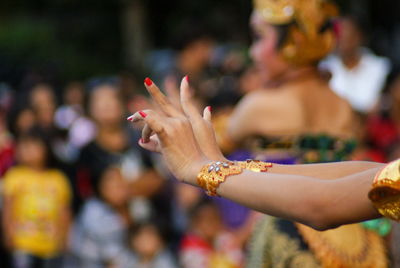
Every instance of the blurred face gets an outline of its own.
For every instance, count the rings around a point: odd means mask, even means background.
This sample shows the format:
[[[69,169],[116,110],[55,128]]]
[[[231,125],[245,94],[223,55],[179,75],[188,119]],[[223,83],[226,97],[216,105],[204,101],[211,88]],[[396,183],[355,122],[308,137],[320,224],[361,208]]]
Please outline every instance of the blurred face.
[[[108,85],[104,85],[97,88],[92,92],[90,102],[90,113],[92,117],[98,124],[103,125],[113,125],[121,123],[123,118],[123,106],[120,100],[118,95],[118,91],[114,88]]]
[[[119,207],[127,204],[129,197],[129,188],[127,183],[122,176],[120,169],[116,168],[110,168],[106,170],[101,179],[100,192],[101,195],[107,203],[114,207]]]
[[[192,49],[197,57],[200,63],[204,65],[208,64],[208,63],[210,59],[213,47],[213,43],[211,40],[207,39],[201,39],[192,44]]]
[[[37,115],[37,119],[41,125],[47,126],[52,124],[55,110],[56,106],[55,99],[52,88],[45,84],[41,84],[37,86],[32,90],[31,99],[31,103],[33,108]]]
[[[32,106],[36,109],[52,107],[53,109],[55,106],[55,99],[53,91],[53,89],[49,86],[45,84],[39,84],[32,89],[31,98],[31,102]]]
[[[83,105],[84,99],[84,90],[82,84],[78,82],[76,82],[68,85],[68,86],[65,90],[65,96],[64,94],[65,101],[67,104],[72,105]]]
[[[201,208],[197,213],[192,222],[194,229],[194,231],[198,233],[204,238],[208,241],[214,240],[218,234],[222,229],[222,221],[219,212],[215,206],[208,205]]]
[[[337,46],[339,54],[343,55],[347,55],[353,53],[357,53],[359,48],[362,44],[362,35],[358,28],[357,27],[352,21],[347,19],[343,19],[339,24],[338,42]]]
[[[26,132],[34,126],[36,118],[35,117],[34,112],[30,109],[24,109],[19,113],[17,118],[16,119],[16,130],[18,133],[19,134]]]
[[[41,141],[33,139],[27,138],[28,139],[23,139],[18,143],[17,148],[17,159],[20,164],[28,166],[32,168],[38,169],[42,168],[45,164],[46,158],[46,151],[45,146]]]
[[[278,34],[275,28],[271,25],[266,23],[262,18],[257,12],[253,12],[251,19],[251,28],[255,35],[250,51],[251,56],[255,65],[260,71],[260,73],[265,81],[269,81],[280,75],[287,70],[289,66],[286,62],[282,57],[277,49]]]
[[[131,243],[132,247],[136,252],[136,253],[142,257],[147,258],[153,257],[162,247],[163,244],[161,239],[155,227],[151,226],[146,226],[142,228],[141,228],[137,234],[133,237]]]

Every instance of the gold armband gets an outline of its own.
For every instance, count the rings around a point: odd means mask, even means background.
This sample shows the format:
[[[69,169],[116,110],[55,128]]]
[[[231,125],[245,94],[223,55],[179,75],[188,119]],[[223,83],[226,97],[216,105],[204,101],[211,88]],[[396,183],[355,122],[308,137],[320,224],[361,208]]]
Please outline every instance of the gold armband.
[[[380,214],[393,220],[400,221],[400,159],[390,163],[377,174],[373,182],[372,188],[369,193],[369,197]]]
[[[271,163],[262,162],[257,160],[249,160],[245,161],[235,162],[230,161],[224,162],[213,162],[204,166],[201,170],[197,177],[198,185],[204,189],[208,195],[213,196],[217,196],[217,190],[220,184],[225,181],[228,176],[232,175],[236,175],[242,173],[243,169],[250,170],[256,172],[264,172],[268,171],[268,168],[273,167]]]

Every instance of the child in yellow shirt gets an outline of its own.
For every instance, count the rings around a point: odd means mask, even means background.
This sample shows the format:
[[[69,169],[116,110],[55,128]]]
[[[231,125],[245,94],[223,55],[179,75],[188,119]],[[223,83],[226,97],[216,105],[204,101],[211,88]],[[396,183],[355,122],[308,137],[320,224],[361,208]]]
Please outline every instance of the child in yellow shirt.
[[[5,175],[3,192],[4,206],[4,216],[3,225],[6,242],[13,256],[12,261],[14,267],[59,267],[60,259],[66,241],[70,218],[70,202],[71,196],[69,184],[64,174],[60,171],[51,167],[51,152],[43,134],[38,129],[33,129],[19,138],[17,142],[17,165],[9,170]]]

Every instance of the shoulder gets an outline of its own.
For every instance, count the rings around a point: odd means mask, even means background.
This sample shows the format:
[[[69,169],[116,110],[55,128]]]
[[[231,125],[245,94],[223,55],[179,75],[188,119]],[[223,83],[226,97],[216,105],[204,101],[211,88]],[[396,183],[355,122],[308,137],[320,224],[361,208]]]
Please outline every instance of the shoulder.
[[[16,166],[11,168],[5,173],[4,178],[4,184],[6,185],[22,178],[22,176],[26,175],[28,171],[27,172],[26,168],[20,166]]]
[[[29,172],[27,168],[22,166],[13,166],[15,167],[11,167],[5,174],[6,178],[8,177],[12,177],[20,175],[24,175]]]
[[[374,68],[375,70],[385,72],[385,73],[390,71],[391,65],[390,61],[388,58],[376,55],[371,51],[368,49],[363,49],[363,53],[362,60],[364,64],[371,68]]]
[[[46,171],[48,177],[57,182],[58,183],[68,183],[68,180],[66,176],[61,170],[55,169],[48,169],[50,170]]]
[[[25,183],[30,180],[29,179],[30,169],[26,167],[20,166],[17,166],[10,168],[7,172],[4,177],[3,186],[3,193],[6,194],[10,194],[12,193],[19,188],[19,185],[21,185]]]
[[[298,97],[292,90],[282,89],[276,89],[278,90],[270,89],[266,89],[264,90],[259,90],[250,93],[245,96],[239,103],[235,110],[243,112],[247,111],[268,112],[274,111],[275,112],[283,112],[290,108],[294,108],[300,104]]]

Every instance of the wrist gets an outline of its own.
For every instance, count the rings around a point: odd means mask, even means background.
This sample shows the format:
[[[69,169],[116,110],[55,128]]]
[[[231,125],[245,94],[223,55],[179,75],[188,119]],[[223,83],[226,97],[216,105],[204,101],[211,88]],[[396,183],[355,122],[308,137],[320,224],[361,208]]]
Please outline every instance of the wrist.
[[[199,186],[198,184],[197,177],[203,167],[213,161],[205,157],[203,157],[198,160],[193,162],[191,166],[190,171],[187,177],[187,178],[184,179],[184,182],[190,184],[194,186]]]

